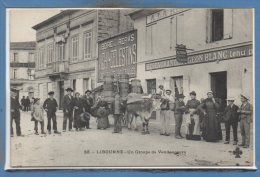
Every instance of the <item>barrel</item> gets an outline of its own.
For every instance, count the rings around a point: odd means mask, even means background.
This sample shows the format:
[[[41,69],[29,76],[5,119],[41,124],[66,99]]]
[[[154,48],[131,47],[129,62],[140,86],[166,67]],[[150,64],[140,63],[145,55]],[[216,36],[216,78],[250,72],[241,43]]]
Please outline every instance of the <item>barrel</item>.
[[[105,75],[103,78],[104,82],[103,87],[103,93],[102,93],[104,97],[104,100],[109,103],[113,102],[114,98],[114,85],[113,80],[114,82],[114,76],[112,75]]]
[[[119,83],[120,92],[120,96],[123,97],[127,97],[129,89],[129,75],[127,74],[121,74],[119,77],[119,81],[120,85]]]
[[[131,91],[133,93],[141,94],[142,93],[141,89],[142,91],[141,81],[138,79],[134,79],[132,80],[131,81],[132,88]]]

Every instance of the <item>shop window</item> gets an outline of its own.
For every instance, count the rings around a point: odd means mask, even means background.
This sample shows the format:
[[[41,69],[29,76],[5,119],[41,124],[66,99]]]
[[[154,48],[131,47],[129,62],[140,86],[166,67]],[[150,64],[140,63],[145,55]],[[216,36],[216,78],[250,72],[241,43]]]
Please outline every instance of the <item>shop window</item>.
[[[150,94],[155,94],[156,92],[156,79],[148,79],[146,80],[147,84],[147,93]]]
[[[84,45],[84,51],[83,49],[84,53],[84,59],[89,59],[91,58],[92,48],[92,33],[91,31],[89,32],[84,33],[84,43],[83,47]]]
[[[89,90],[89,79],[88,78],[84,78],[83,81],[83,89],[85,92],[88,88]]]
[[[171,89],[173,94],[176,96],[179,94],[183,94],[183,76],[180,76],[176,77],[171,77],[170,84],[170,89]]]
[[[76,88],[76,79],[73,79],[73,89],[75,92]]]
[[[30,53],[28,54],[29,58],[29,62],[34,62],[34,53]]]
[[[71,40],[71,47],[72,51],[71,54],[72,52],[71,60],[72,62],[76,62],[78,60],[79,48],[79,40],[78,35],[74,36],[73,36]]]

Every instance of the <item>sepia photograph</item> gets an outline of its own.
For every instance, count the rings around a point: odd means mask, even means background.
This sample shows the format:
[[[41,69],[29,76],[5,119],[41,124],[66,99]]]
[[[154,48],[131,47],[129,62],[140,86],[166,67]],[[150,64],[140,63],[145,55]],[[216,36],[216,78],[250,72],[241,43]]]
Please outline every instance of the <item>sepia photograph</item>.
[[[6,118],[7,129],[6,136],[7,150],[5,167],[7,170],[18,169],[186,169],[255,169],[255,109],[254,33],[254,9],[238,8],[234,9],[222,8],[97,8],[80,9],[70,8],[65,9],[51,8],[10,8],[6,10],[7,53],[7,88],[6,97],[7,101]]]

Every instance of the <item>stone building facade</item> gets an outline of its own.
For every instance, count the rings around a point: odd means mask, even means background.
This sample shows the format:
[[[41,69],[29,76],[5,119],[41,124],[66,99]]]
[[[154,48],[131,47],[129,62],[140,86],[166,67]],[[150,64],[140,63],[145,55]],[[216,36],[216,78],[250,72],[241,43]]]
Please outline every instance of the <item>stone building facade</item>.
[[[196,91],[198,99],[205,98],[208,90],[212,90],[215,96],[221,100],[224,105],[228,96],[236,97],[236,103],[240,105],[240,93],[247,93],[252,98],[254,97],[253,82],[254,61],[253,58],[253,9],[139,9],[129,14],[134,21],[134,27],[137,31],[137,78],[140,79],[145,92],[152,93],[157,91],[159,85],[163,85],[172,90],[174,94],[178,93],[182,93],[186,96],[185,100],[189,99],[189,92]],[[187,57],[177,56],[177,52],[184,52],[183,55],[187,54]],[[181,45],[183,47],[176,48]],[[183,59],[187,61],[180,61]]]
[[[133,23],[129,16],[125,15],[129,12],[116,9],[112,10],[103,10],[92,9],[88,10],[66,10],[32,27],[36,30],[37,48],[36,70],[35,74],[38,86],[38,92],[37,96],[43,99],[47,98],[47,93],[50,91],[54,91],[59,104],[61,103],[66,87],[70,87],[82,95],[88,89],[94,89],[97,85],[97,75],[98,43],[99,41],[121,32],[127,31],[133,28]]]
[[[9,71],[10,75],[10,87],[15,89],[18,90],[19,99],[20,101],[23,96],[28,97],[26,96],[33,97],[34,95],[37,87],[34,83],[35,67],[35,58],[36,46],[36,42],[30,41],[26,42],[11,42],[10,45],[10,67]]]

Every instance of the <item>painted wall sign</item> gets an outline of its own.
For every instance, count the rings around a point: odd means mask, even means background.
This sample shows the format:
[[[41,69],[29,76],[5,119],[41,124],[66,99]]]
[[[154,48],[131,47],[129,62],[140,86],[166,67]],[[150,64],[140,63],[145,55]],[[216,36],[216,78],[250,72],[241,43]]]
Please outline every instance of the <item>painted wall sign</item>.
[[[100,83],[103,79],[103,75],[108,75],[115,74],[113,75],[122,74],[129,74],[130,78],[136,77],[137,65],[137,31],[133,30],[113,37],[99,42],[98,47],[98,80]]]
[[[190,9],[180,8],[173,8],[171,9],[165,9],[152,14],[147,16],[146,19],[146,23],[147,25],[151,23],[155,22],[168,17],[181,13]]]
[[[238,58],[250,56],[253,54],[252,46],[251,44],[249,45],[241,46],[232,48],[214,51],[198,54],[188,55],[187,62],[184,63],[178,62],[176,58],[168,59],[147,63],[146,63],[145,67],[146,71],[160,69],[164,68],[173,67],[184,65],[199,64],[197,63],[213,62],[219,60],[224,60]]]

